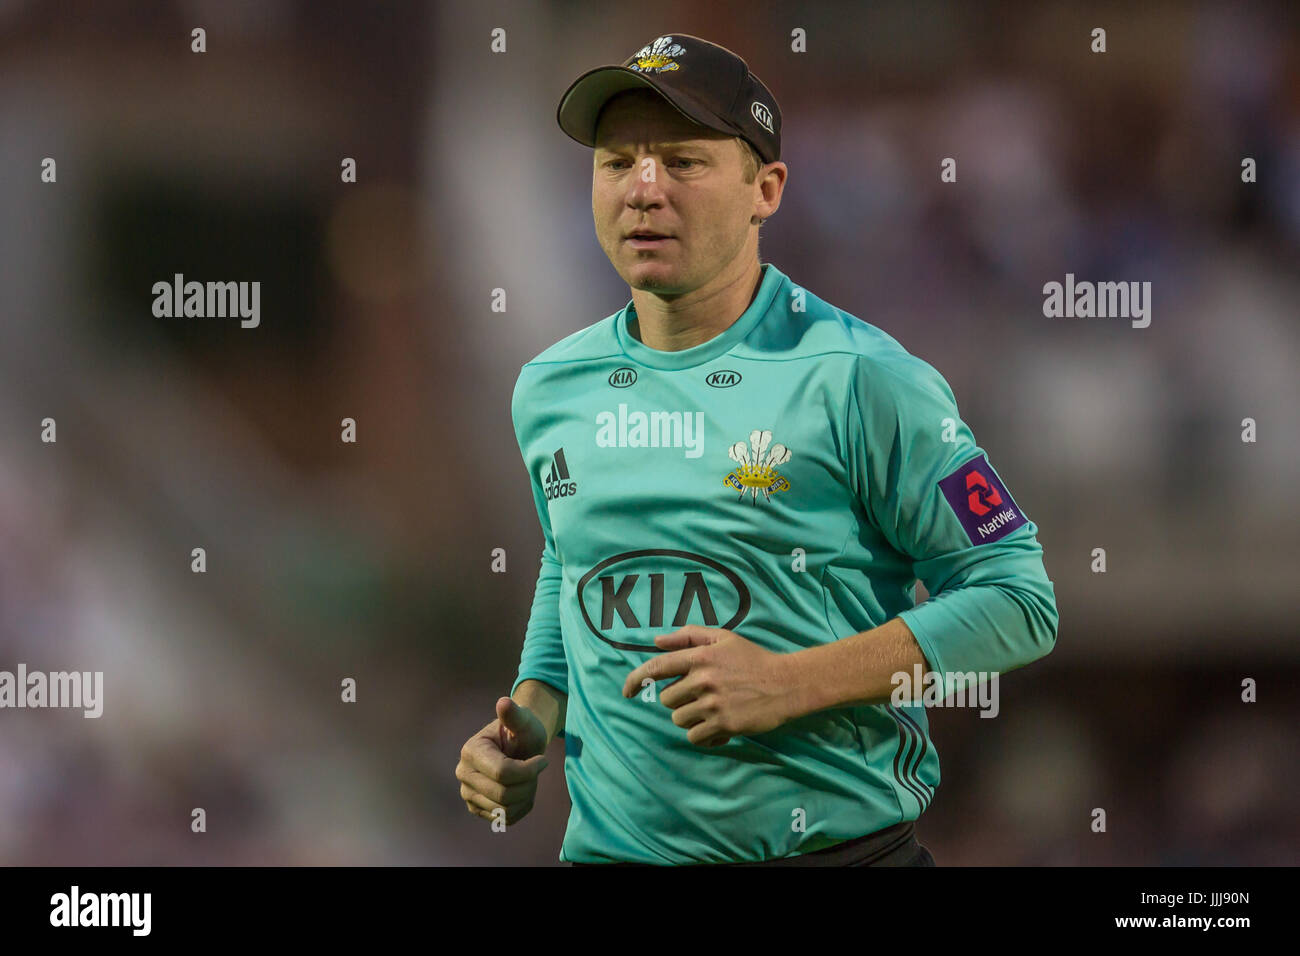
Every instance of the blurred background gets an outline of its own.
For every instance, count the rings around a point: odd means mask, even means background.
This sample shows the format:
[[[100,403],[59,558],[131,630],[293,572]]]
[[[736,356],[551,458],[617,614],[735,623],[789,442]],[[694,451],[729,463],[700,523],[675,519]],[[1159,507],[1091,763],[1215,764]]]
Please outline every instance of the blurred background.
[[[0,862],[8,864],[556,864],[568,808],[558,741],[532,814],[502,835],[466,812],[453,772],[462,743],[488,722],[515,677],[542,541],[509,413],[518,368],[553,342],[620,309],[631,297],[594,240],[588,152],[557,129],[554,109],[571,79],[676,29],[738,51],[779,98],[789,179],[780,211],[763,229],[761,256],[829,302],[885,330],[944,374],[977,438],[1039,530],[1062,621],[1054,653],[1001,681],[1000,720],[956,709],[930,712],[943,783],[916,830],[940,864],[1295,864],[1300,858],[1297,775],[1300,428],[1300,24],[1293,4],[801,4],[796,12],[750,3],[333,3],[284,0],[0,2],[0,669],[104,671],[104,717],[88,721],[77,711],[0,710]],[[151,286],[173,277],[261,282],[261,326],[244,330],[237,318],[155,319]],[[1043,284],[1076,279],[1152,282],[1151,323],[1043,317]],[[939,182],[942,158],[957,158],[958,182]],[[1092,28],[1107,30],[1107,53],[1090,53]],[[207,810],[207,833],[190,832],[192,808]],[[1240,702],[1243,679],[1258,681],[1258,703]],[[339,701],[343,678],[357,680],[357,703]],[[357,420],[357,442],[340,442],[342,418]],[[1090,832],[1092,809],[1107,810],[1107,833]],[[492,549],[506,549],[507,573],[491,573]],[[206,549],[207,573],[190,571],[194,547]],[[191,53],[193,28],[206,30],[207,53]],[[1242,183],[1242,158],[1257,162],[1258,182]],[[1106,549],[1107,573],[1092,573],[1093,548]],[[356,159],[357,183],[339,181],[346,157]],[[45,417],[57,421],[57,443],[40,440]],[[1240,440],[1245,417],[1257,421],[1258,441]],[[41,181],[44,159],[57,161],[57,182]],[[494,288],[507,290],[507,311],[491,310]],[[806,31],[807,53],[790,51],[795,29]]]

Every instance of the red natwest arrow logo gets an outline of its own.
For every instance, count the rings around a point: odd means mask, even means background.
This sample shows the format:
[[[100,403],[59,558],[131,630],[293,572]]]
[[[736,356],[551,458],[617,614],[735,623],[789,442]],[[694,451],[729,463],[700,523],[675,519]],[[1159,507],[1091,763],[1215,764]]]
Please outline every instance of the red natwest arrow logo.
[[[968,508],[977,515],[985,515],[993,508],[1002,504],[1002,498],[996,489],[991,488],[982,474],[977,471],[973,470],[966,475],[966,486],[968,490]]]

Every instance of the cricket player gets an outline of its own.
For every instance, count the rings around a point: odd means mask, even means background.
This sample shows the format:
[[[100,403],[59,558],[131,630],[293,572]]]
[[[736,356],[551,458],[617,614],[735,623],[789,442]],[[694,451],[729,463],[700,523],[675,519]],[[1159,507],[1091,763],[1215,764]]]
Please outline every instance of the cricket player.
[[[1059,617],[1036,531],[965,424],[943,376],[882,331],[824,301],[758,256],[759,225],[777,211],[788,172],[780,157],[781,114],[775,98],[738,55],[697,37],[675,34],[657,38],[621,64],[585,72],[558,104],[559,126],[593,152],[592,205],[598,241],[632,295],[620,311],[559,341],[522,367],[512,397],[513,426],[530,478],[545,544],[517,679],[490,723],[464,745],[456,772],[469,812],[513,824],[531,809],[548,742],[563,735],[571,811],[559,860],[581,865],[935,865],[912,831],[941,780],[919,685],[898,701],[899,677],[926,674],[945,698],[963,675],[1006,673],[1051,651]],[[931,596],[916,605],[918,578]]]

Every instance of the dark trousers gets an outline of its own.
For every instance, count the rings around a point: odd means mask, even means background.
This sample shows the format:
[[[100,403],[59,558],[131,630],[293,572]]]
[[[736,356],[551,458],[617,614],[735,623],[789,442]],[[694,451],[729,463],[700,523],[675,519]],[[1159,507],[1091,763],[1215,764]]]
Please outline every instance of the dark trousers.
[[[781,866],[936,866],[935,861],[930,851],[916,840],[912,821],[906,821],[873,833],[821,850],[786,858],[742,863],[686,864],[691,867],[710,866],[733,866],[756,867]],[[656,864],[620,863],[593,864],[574,862],[571,866],[656,866]]]

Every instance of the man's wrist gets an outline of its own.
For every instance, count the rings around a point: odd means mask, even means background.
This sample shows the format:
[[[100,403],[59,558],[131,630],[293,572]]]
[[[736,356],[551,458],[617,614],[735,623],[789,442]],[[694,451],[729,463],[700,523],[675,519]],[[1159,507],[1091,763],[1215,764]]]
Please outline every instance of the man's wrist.
[[[567,697],[545,682],[532,678],[528,678],[520,683],[512,697],[516,703],[530,711],[542,725],[547,737],[547,746],[563,730],[564,726]]]
[[[808,648],[786,654],[781,657],[786,670],[783,682],[790,690],[786,697],[786,712],[785,721],[794,720],[825,708],[827,704],[822,701],[823,682],[817,678],[814,666],[817,662],[809,658],[809,652],[818,648]]]
[[[901,618],[894,618],[882,625],[829,643],[802,649],[785,656],[787,686],[791,688],[788,710],[796,717],[827,709],[889,702],[895,682],[893,676],[901,671],[910,675],[916,665],[928,671],[926,659],[910,629]]]

